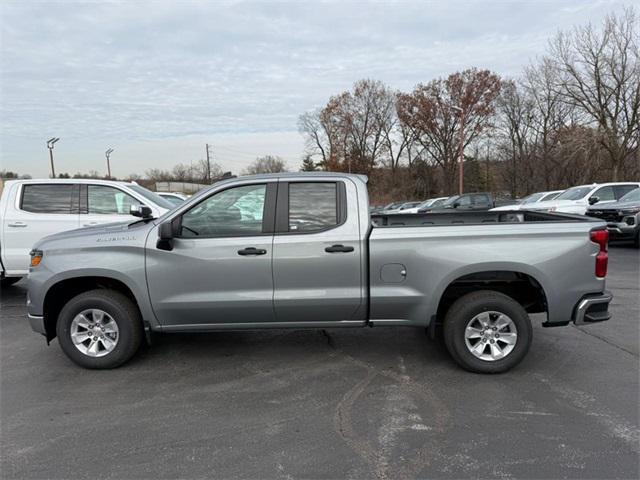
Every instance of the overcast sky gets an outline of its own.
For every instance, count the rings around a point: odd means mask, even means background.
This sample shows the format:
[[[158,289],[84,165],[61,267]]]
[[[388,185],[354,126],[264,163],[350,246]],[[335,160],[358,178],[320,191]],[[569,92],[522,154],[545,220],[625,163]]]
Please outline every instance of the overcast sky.
[[[219,2],[215,1],[39,2],[1,1],[0,167],[43,178],[49,173],[46,139],[55,136],[62,138],[55,148],[56,172],[107,171],[103,151],[112,147],[112,174],[120,177],[154,167],[167,168],[203,158],[207,141],[213,145],[214,160],[226,170],[238,172],[257,156],[266,154],[281,155],[291,168],[299,168],[304,143],[297,131],[297,118],[302,112],[323,105],[331,95],[349,88],[359,78],[381,79],[395,89],[409,90],[416,84],[471,66],[490,69],[504,76],[517,76],[523,67],[544,51],[548,38],[561,27],[600,21],[605,14],[632,2],[596,0],[510,2],[506,1],[360,2]]]

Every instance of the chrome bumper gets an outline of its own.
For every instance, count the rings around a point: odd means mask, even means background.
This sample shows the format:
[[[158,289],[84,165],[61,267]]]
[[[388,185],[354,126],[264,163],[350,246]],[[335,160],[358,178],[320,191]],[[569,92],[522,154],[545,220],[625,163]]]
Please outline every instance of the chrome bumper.
[[[574,311],[573,319],[574,325],[582,325],[609,320],[611,316],[608,310],[608,306],[613,298],[612,294],[606,291],[601,294],[585,296],[578,303]]]
[[[46,336],[47,334],[45,326],[44,317],[42,316],[37,316],[28,314],[29,323],[33,331],[41,334]]]

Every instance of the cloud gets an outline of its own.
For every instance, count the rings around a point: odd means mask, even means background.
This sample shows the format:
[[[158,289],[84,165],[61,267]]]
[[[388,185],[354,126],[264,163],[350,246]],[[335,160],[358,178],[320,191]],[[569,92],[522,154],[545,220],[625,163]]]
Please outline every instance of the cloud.
[[[135,156],[126,160],[132,171],[143,171],[157,164],[185,161],[207,141],[229,142],[237,151],[240,141],[245,157],[229,158],[227,168],[244,167],[250,157],[273,152],[273,142],[263,142],[270,135],[288,143],[282,149],[294,164],[299,161],[303,142],[295,135],[298,114],[325,103],[329,96],[350,87],[354,81],[366,77],[379,79],[398,89],[411,89],[414,85],[471,65],[486,68],[514,77],[532,58],[543,52],[547,39],[559,28],[600,19],[606,12],[621,7],[619,2],[573,0],[568,2],[398,2],[376,3],[346,2],[108,2],[4,3],[1,8],[0,167],[46,176],[44,140],[54,135],[63,138],[56,148],[67,151],[72,159],[68,171],[93,169],[93,161],[81,159],[100,157],[108,145],[122,153],[135,150]],[[188,148],[189,141],[201,142]]]

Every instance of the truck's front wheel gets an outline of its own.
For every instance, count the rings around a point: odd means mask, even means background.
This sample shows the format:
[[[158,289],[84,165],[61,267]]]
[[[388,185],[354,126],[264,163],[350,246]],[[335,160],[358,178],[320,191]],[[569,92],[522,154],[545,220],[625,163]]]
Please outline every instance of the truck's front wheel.
[[[125,295],[116,291],[99,289],[83,293],[71,299],[63,308],[58,318],[56,331],[62,350],[73,361],[82,367],[94,369],[106,369],[118,367],[132,357],[139,347],[142,339],[142,326],[139,312],[135,304]]]
[[[444,337],[447,348],[454,360],[467,370],[480,373],[498,373],[506,371],[518,364],[528,352],[532,338],[532,327],[528,314],[520,304],[506,295],[493,291],[477,291],[460,297],[449,309],[444,320]]]

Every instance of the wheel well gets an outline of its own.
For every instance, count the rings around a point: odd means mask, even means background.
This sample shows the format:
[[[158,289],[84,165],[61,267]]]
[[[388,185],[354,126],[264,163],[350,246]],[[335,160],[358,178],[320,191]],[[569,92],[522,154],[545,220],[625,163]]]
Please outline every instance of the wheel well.
[[[47,292],[44,301],[43,312],[48,341],[56,337],[56,324],[60,312],[66,303],[74,297],[85,292],[96,289],[106,289],[118,291],[125,295],[132,300],[139,310],[139,307],[135,297],[127,285],[120,281],[109,277],[94,277],[79,277],[60,281],[52,286]]]
[[[499,292],[509,296],[522,305],[528,313],[538,313],[547,312],[547,302],[545,293],[539,282],[529,275],[520,272],[508,271],[487,271],[466,275],[458,278],[448,285],[440,299],[437,312],[437,321],[441,322],[452,304],[458,299],[468,293],[479,290],[490,290]]]

